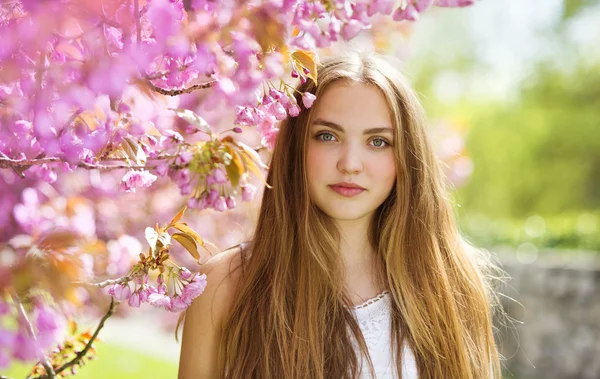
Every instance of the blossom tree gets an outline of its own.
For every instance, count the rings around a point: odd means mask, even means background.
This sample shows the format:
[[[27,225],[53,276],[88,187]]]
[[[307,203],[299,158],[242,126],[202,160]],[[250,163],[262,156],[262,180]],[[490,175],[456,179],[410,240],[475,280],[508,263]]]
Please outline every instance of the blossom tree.
[[[273,149],[278,122],[312,106],[315,96],[296,92],[291,80],[318,82],[316,50],[340,40],[349,40],[372,26],[372,17],[390,17],[395,21],[414,21],[431,6],[458,7],[471,5],[474,0],[116,0],[1,1],[0,6],[0,203],[4,211],[0,216],[0,369],[15,360],[35,363],[29,378],[53,378],[72,374],[95,354],[93,344],[104,323],[122,301],[135,308],[144,303],[173,312],[183,311],[204,289],[207,280],[193,265],[204,263],[217,249],[184,220],[184,210],[224,212],[252,199],[267,168],[260,154]],[[80,331],[74,319],[84,307],[101,319],[96,329]],[[177,204],[177,210],[162,206],[165,196]],[[257,143],[249,143],[244,134],[258,133]],[[222,114],[234,115],[225,123]],[[160,220],[171,220],[163,225],[154,223]]]

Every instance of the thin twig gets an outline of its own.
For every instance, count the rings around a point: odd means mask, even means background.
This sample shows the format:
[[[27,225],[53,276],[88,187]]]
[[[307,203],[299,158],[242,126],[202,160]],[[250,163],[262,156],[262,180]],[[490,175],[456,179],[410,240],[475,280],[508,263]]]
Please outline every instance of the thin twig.
[[[37,347],[38,343],[37,338],[34,331],[33,326],[29,320],[26,313],[22,303],[17,293],[14,290],[11,295],[17,307],[17,311],[19,315],[24,321],[30,335],[34,341]],[[40,349],[39,352],[40,357],[40,361],[47,373],[46,378],[49,379],[56,379],[56,373],[52,367],[45,354]]]
[[[132,280],[131,276],[127,276],[117,279],[107,280],[102,282],[96,283],[91,283],[76,281],[73,282],[73,284],[87,285],[96,287],[101,288],[103,288],[110,285],[117,284],[121,284],[126,283]]]
[[[151,89],[156,92],[168,96],[177,96],[183,94],[188,94],[200,89],[206,89],[213,86],[217,83],[216,79],[208,82],[194,85],[190,87],[181,89],[169,90],[164,89],[160,88],[149,82],[148,83]]]
[[[48,157],[29,159],[24,159],[18,160],[5,157],[0,157],[0,169],[4,168],[19,169],[25,170],[32,166],[53,163],[68,163],[65,159],[58,157]],[[105,164],[94,164],[83,162],[78,162],[74,166],[90,170],[96,169],[106,171],[121,169],[147,170],[151,169],[155,169],[159,166],[155,164],[143,165],[117,164],[103,165]],[[163,160],[177,158],[170,155],[166,155],[150,159],[153,160]],[[171,168],[182,168],[188,165],[170,165]],[[117,161],[120,159],[107,159],[107,161]]]
[[[116,304],[112,296],[109,308],[106,314],[103,316],[94,333],[84,348],[78,353],[74,359],[66,363],[60,367],[56,370],[56,374],[59,374],[66,369],[80,362],[82,358],[84,358],[89,350],[91,349],[93,343],[97,337],[100,331],[103,327],[106,320],[111,317],[114,312]],[[52,379],[48,376],[45,376],[39,379]]]

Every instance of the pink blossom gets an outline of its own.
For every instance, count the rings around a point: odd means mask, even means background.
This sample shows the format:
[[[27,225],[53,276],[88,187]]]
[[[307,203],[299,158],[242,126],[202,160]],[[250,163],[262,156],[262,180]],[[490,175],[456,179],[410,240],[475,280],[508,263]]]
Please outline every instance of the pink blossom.
[[[136,171],[132,170],[127,172],[122,179],[121,186],[120,188],[126,192],[136,192],[136,188],[146,188],[151,186],[153,182],[158,178],[152,174],[147,171]]]
[[[188,164],[192,161],[193,157],[193,153],[189,151],[182,151],[177,157],[175,162],[177,165],[184,166]]]
[[[241,106],[237,108],[235,124],[242,125],[254,125],[255,121],[254,120],[254,116],[252,113],[251,109],[248,107],[241,107]]]
[[[285,107],[279,102],[273,102],[269,108],[269,110],[270,114],[274,116],[277,120],[283,120],[287,117],[287,113]]]
[[[350,21],[343,26],[342,33],[344,39],[349,40],[355,37],[363,28],[363,24],[357,20],[353,19],[350,20]]]
[[[17,359],[24,361],[28,361],[40,358],[39,357],[40,351],[34,340],[30,336],[25,335],[23,331],[19,331],[16,335],[14,339],[14,345],[13,356]]]
[[[256,187],[251,184],[247,184],[243,186],[242,187],[242,200],[246,202],[252,201],[253,198],[256,191]]]
[[[183,138],[180,133],[177,132],[170,129],[163,131],[161,138],[160,136],[159,144],[163,149],[167,149],[175,146],[183,142]]]
[[[426,10],[433,4],[434,0],[416,0],[415,4],[414,5],[416,10],[420,13],[424,12]]]
[[[185,280],[190,279],[192,276],[192,274],[187,268],[183,267],[180,270],[180,277]]]
[[[226,201],[227,209],[231,209],[235,208],[236,204],[235,198],[228,196],[226,199]]]
[[[176,296],[172,298],[171,297],[170,302],[169,311],[174,312],[180,312],[185,310],[191,303],[190,301],[189,303],[181,296]]]
[[[157,293],[153,293],[148,296],[148,303],[153,306],[159,308],[168,309],[170,308],[171,300],[169,297],[163,294]]]
[[[296,117],[300,114],[301,110],[301,108],[295,103],[291,103],[291,101],[288,107],[288,112],[291,117]]]
[[[415,8],[410,2],[404,9],[403,9],[399,7],[394,13],[392,17],[394,21],[400,21],[404,20],[411,21],[415,21],[419,18],[419,14]]]
[[[215,201],[213,205],[214,209],[220,212],[226,211],[227,207],[226,201],[224,196],[219,196]]]
[[[122,285],[120,284],[116,284],[109,288],[108,293],[114,297],[117,301],[121,301],[128,300],[131,295],[131,289],[129,285],[127,284]]]
[[[129,297],[128,302],[129,306],[134,307],[140,307],[140,294],[137,292],[135,292]]]
[[[196,275],[189,284],[185,285],[183,291],[181,295],[182,298],[186,299],[189,303],[197,297],[203,292],[206,287],[207,283],[206,278],[206,273],[201,275]]]
[[[309,92],[305,92],[302,97],[302,101],[305,107],[306,108],[310,108],[313,104],[316,98],[313,94]]]

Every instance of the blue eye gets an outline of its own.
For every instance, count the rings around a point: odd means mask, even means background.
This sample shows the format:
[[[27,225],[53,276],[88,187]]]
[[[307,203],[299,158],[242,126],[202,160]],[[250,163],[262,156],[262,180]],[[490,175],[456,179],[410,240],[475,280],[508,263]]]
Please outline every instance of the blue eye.
[[[330,142],[335,140],[335,138],[333,134],[326,132],[322,132],[324,133],[319,133],[316,137],[318,140],[326,142]]]
[[[390,146],[390,145],[385,139],[381,138],[374,138],[371,142],[372,146],[376,148],[381,149]]]

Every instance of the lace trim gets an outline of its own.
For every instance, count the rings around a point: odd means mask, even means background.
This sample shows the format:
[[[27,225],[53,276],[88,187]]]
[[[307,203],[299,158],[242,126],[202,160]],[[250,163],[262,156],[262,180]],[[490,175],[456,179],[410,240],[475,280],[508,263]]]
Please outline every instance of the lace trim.
[[[365,301],[365,302],[358,305],[352,306],[351,309],[359,309],[364,308],[380,300],[388,294],[389,292],[388,290],[384,290],[383,292],[376,296]]]

